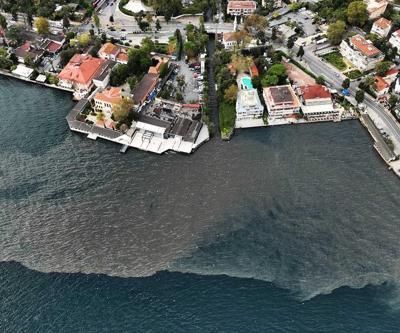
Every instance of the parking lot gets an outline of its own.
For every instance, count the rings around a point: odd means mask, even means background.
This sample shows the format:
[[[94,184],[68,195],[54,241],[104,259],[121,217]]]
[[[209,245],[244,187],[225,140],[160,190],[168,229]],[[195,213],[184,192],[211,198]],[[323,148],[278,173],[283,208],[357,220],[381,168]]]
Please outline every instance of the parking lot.
[[[186,103],[191,102],[199,102],[199,94],[203,91],[203,87],[201,79],[200,70],[194,70],[194,67],[190,68],[189,65],[184,62],[186,61],[179,61],[178,64],[180,67],[179,74],[177,75],[181,75],[184,77],[186,85],[183,94],[184,100]]]

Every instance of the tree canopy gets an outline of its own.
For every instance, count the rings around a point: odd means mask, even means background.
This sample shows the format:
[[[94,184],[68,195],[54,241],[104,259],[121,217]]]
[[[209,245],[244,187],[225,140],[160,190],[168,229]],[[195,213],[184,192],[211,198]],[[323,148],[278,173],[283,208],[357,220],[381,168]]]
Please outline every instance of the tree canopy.
[[[36,29],[39,34],[48,34],[49,32],[49,23],[47,19],[43,17],[39,17],[35,20],[34,25]]]
[[[358,25],[358,26],[362,27],[367,22],[368,18],[367,5],[362,1],[355,1],[350,3],[347,9],[347,19],[350,24]]]
[[[336,45],[340,43],[343,37],[344,33],[346,29],[346,25],[344,21],[339,20],[334,23],[331,23],[328,28],[327,33],[327,37],[330,43]]]

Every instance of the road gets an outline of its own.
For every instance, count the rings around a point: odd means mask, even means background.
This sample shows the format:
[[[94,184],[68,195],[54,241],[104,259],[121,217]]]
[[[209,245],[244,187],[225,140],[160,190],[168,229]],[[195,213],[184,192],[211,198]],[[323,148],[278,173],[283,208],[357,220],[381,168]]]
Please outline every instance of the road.
[[[371,118],[380,120],[381,125],[386,132],[392,139],[395,146],[396,153],[400,153],[400,128],[399,124],[393,116],[381,105],[377,102],[369,95],[365,93],[365,98],[363,103],[367,107],[366,111],[370,114]],[[328,64],[322,61],[319,57],[314,54],[313,50],[314,46],[304,48],[305,53],[302,62],[314,73],[318,75],[322,75],[327,83],[337,90],[341,90],[341,84],[346,77],[337,70]],[[358,86],[359,82],[352,82],[349,91],[354,99]]]

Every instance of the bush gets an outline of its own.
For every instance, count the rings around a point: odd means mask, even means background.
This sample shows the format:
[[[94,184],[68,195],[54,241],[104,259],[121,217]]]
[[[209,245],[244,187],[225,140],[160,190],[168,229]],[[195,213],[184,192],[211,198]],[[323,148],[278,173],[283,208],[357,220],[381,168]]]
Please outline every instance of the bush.
[[[231,105],[222,101],[219,105],[219,119],[220,123],[221,135],[226,138],[233,130],[235,123],[236,110],[234,105]]]

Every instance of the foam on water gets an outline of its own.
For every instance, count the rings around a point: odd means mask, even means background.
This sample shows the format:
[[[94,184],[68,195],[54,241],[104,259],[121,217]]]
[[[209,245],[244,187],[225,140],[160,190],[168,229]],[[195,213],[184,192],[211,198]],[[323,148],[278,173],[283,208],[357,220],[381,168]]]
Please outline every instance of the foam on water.
[[[93,142],[80,135],[70,133],[64,118],[72,104],[68,95],[0,78],[0,199],[0,261],[16,260],[33,269],[44,271],[99,273],[122,276],[146,276],[165,269],[204,274],[222,274],[266,280],[293,291],[305,299],[345,286],[359,288],[368,284],[395,283],[399,281],[400,199],[399,180],[388,171],[373,149],[370,138],[358,122],[259,129],[239,132],[230,143],[211,141],[190,157],[177,154],[158,156],[131,150],[125,155],[118,154],[118,146],[102,141]]]

